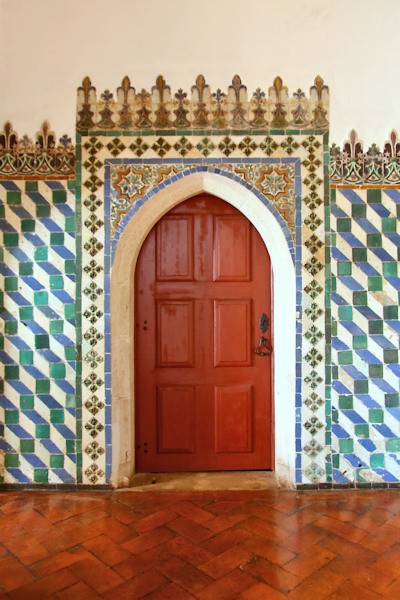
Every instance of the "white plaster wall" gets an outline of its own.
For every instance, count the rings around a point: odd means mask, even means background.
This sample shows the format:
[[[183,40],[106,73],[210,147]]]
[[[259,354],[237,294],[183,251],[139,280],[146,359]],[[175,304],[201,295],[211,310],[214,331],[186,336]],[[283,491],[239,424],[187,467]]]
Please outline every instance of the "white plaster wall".
[[[44,119],[49,119],[57,134],[73,134],[75,123],[75,89],[88,74],[99,91],[109,88],[114,91],[125,74],[129,75],[135,88],[150,87],[161,72],[174,91],[179,87],[189,90],[197,74],[203,73],[213,88],[226,87],[235,73],[239,73],[251,92],[258,86],[266,89],[279,74],[292,92],[299,87],[307,90],[319,73],[331,88],[331,139],[340,143],[354,126],[367,144],[374,141],[381,145],[392,127],[400,130],[398,54],[398,29],[400,21],[400,0],[287,0],[281,3],[270,0],[68,0],[0,0],[0,78],[1,84],[0,125],[10,118],[18,133],[33,135]]]

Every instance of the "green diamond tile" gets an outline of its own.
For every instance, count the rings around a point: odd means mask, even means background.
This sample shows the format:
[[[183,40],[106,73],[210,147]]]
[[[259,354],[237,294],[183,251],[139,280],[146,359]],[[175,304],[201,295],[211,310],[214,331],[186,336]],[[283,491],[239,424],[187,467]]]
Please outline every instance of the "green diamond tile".
[[[37,483],[48,483],[48,471],[47,469],[43,469],[35,468],[34,471],[34,482]]]
[[[342,453],[352,453],[354,450],[354,443],[353,439],[339,439],[339,452]]]
[[[21,439],[20,442],[20,452],[23,453],[34,453],[35,451],[35,440],[31,439]]]
[[[369,425],[367,424],[356,424],[355,427],[355,433],[356,437],[368,439],[369,437]]]

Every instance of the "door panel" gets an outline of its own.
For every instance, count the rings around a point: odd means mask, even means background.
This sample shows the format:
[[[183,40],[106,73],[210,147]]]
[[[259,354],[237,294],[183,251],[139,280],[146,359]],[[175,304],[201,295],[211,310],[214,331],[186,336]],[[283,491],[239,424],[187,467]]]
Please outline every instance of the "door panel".
[[[273,464],[271,380],[272,358],[256,356],[253,351],[260,337],[258,322],[263,311],[271,317],[271,296],[269,256],[259,234],[243,215],[227,203],[206,194],[202,194],[180,204],[160,220],[147,237],[140,253],[135,274],[135,316],[136,322],[135,357],[136,433],[136,471],[148,471],[271,469]]]
[[[251,300],[235,300],[214,300],[214,348],[215,354],[214,365],[217,367],[226,366],[249,366],[251,363],[251,341],[250,337],[251,331]]]
[[[194,386],[160,386],[157,390],[157,448],[159,453],[195,453],[195,390]],[[185,415],[185,420],[181,419],[181,415]]]
[[[160,222],[157,227],[157,281],[165,281],[192,280],[194,259],[193,254],[193,220],[191,216],[166,216]]]
[[[216,409],[215,438],[215,449],[216,453],[235,452],[252,452],[253,448],[253,416],[252,385],[238,385],[236,386],[219,386],[215,387]]]
[[[214,229],[215,233],[214,242],[214,281],[250,281],[250,263],[249,230],[250,224],[244,216],[232,216],[214,217]]]
[[[194,321],[193,300],[159,300],[157,303],[157,320],[156,324],[157,346],[157,367],[172,367],[181,366],[194,367]]]

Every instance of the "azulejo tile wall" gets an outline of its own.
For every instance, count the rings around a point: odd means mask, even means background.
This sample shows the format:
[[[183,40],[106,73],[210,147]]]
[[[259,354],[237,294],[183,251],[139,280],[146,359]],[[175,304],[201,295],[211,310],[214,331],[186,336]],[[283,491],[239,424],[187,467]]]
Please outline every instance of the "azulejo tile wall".
[[[160,75],[151,91],[136,91],[125,77],[115,96],[107,90],[99,96],[87,77],[78,91],[76,151],[67,135],[58,141],[46,122],[34,141],[18,137],[8,122],[0,136],[0,203],[2,231],[2,315],[1,358],[3,373],[0,413],[0,470],[2,483],[107,484],[110,480],[112,447],[111,422],[110,282],[113,254],[126,224],[159,190],[193,172],[207,170],[232,179],[249,189],[281,225],[294,261],[297,288],[296,393],[292,406],[296,416],[296,484],[390,483],[399,481],[400,438],[398,280],[397,265],[400,243],[397,221],[400,192],[399,144],[393,131],[382,152],[374,145],[365,153],[354,131],[342,148],[328,146],[328,88],[317,77],[308,97],[299,89],[291,96],[278,77],[266,93],[258,88],[251,97],[237,75],[225,94],[220,89],[213,93],[202,75],[198,77],[189,94],[180,89],[174,94]]]
[[[76,378],[77,372],[75,322],[75,201],[74,186],[58,181],[0,181],[0,219],[2,240],[1,253],[1,315],[3,322],[1,345],[2,381],[0,416],[1,428],[0,449],[2,461],[0,481],[8,483],[42,483],[63,484],[76,482],[80,447],[77,437],[77,429],[80,417],[76,404]]]
[[[339,482],[397,482],[400,477],[400,463],[399,336],[400,332],[399,309],[400,280],[398,270],[400,243],[398,220],[400,212],[400,190],[375,188],[361,189],[344,188],[332,190],[331,225],[336,242],[332,250],[332,480]]]

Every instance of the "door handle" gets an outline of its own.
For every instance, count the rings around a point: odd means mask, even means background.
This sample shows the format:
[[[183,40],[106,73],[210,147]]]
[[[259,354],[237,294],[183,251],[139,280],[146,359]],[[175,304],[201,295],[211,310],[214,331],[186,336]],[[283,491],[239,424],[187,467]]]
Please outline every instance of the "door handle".
[[[263,335],[259,338],[259,345],[254,349],[254,353],[260,356],[270,356],[273,350],[271,342]],[[262,313],[259,323],[259,327],[262,334],[265,334],[269,327],[269,320],[266,314]]]

